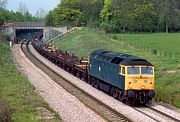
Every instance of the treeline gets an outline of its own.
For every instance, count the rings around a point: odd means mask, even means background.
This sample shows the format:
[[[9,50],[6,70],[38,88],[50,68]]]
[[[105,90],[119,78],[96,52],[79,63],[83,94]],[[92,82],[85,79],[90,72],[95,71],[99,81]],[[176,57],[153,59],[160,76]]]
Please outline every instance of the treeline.
[[[4,8],[0,8],[0,23],[9,22],[29,22],[40,21],[40,19],[36,17],[33,17],[28,11],[24,14],[20,13],[21,12],[16,12],[10,11]]]
[[[162,32],[167,31],[165,32],[173,31],[171,32],[180,31],[180,0],[61,0],[61,2],[56,8],[49,12],[45,19],[47,24],[51,26],[58,26],[62,25],[71,26],[87,26],[103,28],[107,32],[151,32],[158,31]]]

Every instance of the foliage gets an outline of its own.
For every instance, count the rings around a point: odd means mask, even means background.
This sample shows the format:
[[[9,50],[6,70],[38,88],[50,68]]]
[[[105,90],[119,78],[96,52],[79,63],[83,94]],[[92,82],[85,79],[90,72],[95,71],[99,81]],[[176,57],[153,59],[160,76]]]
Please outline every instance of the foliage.
[[[28,12],[27,11],[24,15],[19,12],[15,12],[7,10],[8,9],[0,8],[0,23],[9,22],[30,22],[39,21],[39,18],[34,17]]]
[[[49,11],[49,14],[45,17],[45,21],[47,25],[51,26],[55,25],[52,23],[54,22],[53,17],[53,11]]]
[[[175,30],[180,28],[180,1],[178,0],[152,0],[153,2],[154,7],[158,15],[159,19],[159,26],[161,30],[162,27],[160,26],[165,26],[166,30],[166,32],[168,32],[170,28],[172,31],[176,31]]]
[[[9,107],[4,103],[0,101],[0,120],[3,122],[10,122],[12,117],[11,118],[13,111],[14,110],[9,109]]]
[[[116,32],[135,31],[135,32],[142,31],[153,31],[155,27],[155,23],[157,19],[157,16],[150,0],[145,1],[129,0],[120,0],[122,1],[117,0],[113,0],[113,2],[112,3],[108,2],[105,2],[104,7],[101,12],[101,18],[107,20],[107,15],[108,17],[108,21],[105,21],[105,23],[103,23],[102,27],[106,27],[104,29],[109,32]],[[108,10],[106,10],[108,5]],[[105,13],[104,11],[108,11]],[[108,1],[110,0],[106,0]],[[110,6],[111,4],[111,8]]]
[[[110,16],[113,14],[110,12],[110,8],[112,3],[112,0],[105,0],[105,2],[102,10],[100,14],[100,17],[104,19],[102,20],[108,21]]]
[[[103,1],[105,0],[62,0],[60,4],[52,11],[50,11],[48,15],[47,15],[45,20],[48,25],[57,25],[55,26],[61,25],[65,25],[70,26],[68,25],[76,26],[80,26],[80,24],[88,25],[88,24],[93,22],[96,23],[99,21],[99,15],[101,10],[103,6]],[[52,18],[51,20],[49,19]]]
[[[82,14],[79,10],[75,9],[69,8],[59,7],[61,8],[57,8],[54,10],[54,14],[55,16],[53,18],[54,22],[52,23],[55,25],[69,25],[74,24],[75,26],[74,22],[78,23],[78,21],[82,16]]]
[[[86,57],[93,51],[99,49],[103,49],[124,53],[132,54],[146,59],[153,63],[155,65],[156,79],[156,99],[159,101],[170,103],[180,108],[180,80],[179,71],[180,67],[179,62],[179,57],[174,60],[171,59],[173,58],[165,57],[160,57],[150,52],[143,50],[143,48],[146,44],[147,44],[153,48],[160,48],[160,49],[169,51],[175,49],[176,53],[178,53],[180,49],[179,48],[180,43],[179,38],[179,33],[171,34],[162,33],[148,34],[126,34],[122,35],[122,34],[117,35],[123,37],[121,38],[123,39],[119,40],[109,38],[105,35],[103,35],[99,32],[95,32],[91,30],[84,29],[82,30],[76,30],[63,37],[64,38],[58,41],[55,41],[54,45],[60,49],[66,51],[70,53],[75,53],[75,55]],[[130,44],[128,44],[124,42],[128,39],[130,41],[136,40],[138,46],[141,44],[143,47],[137,48],[129,43]],[[173,39],[173,43],[176,43],[173,45],[169,45],[169,39]],[[157,45],[157,47],[154,46]]]
[[[52,11],[50,11],[46,18],[46,22],[50,25],[61,25],[65,23],[66,25],[70,24],[76,26],[82,25],[83,26],[88,26],[96,28],[99,27],[103,28],[107,32],[142,32],[167,31],[165,32],[174,31],[180,31],[180,0],[62,0],[60,4]],[[72,15],[79,19],[77,23],[77,20],[72,21],[72,19],[64,19],[58,18],[62,16],[67,17],[71,15],[66,11],[72,11],[77,10],[80,12],[73,12],[75,13]],[[81,12],[80,16],[77,15]],[[48,19],[51,17],[52,19]]]
[[[7,0],[0,0],[0,8],[4,8],[6,6],[7,2]]]

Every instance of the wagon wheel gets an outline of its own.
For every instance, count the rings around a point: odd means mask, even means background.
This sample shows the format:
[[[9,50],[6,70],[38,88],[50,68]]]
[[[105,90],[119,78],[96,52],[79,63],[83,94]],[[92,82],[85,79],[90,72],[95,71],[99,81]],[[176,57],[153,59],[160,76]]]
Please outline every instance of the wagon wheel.
[[[121,91],[119,91],[119,93],[118,100],[122,101],[123,96],[123,92]]]
[[[127,104],[128,101],[127,96],[122,96],[122,97],[121,101],[126,104]]]
[[[95,81],[95,83],[93,87],[96,87],[94,88],[99,89],[99,81]]]
[[[134,98],[129,98],[128,96],[127,101],[126,103],[131,106],[133,106],[135,102]]]
[[[114,98],[118,98],[119,94],[118,90],[115,88],[113,90],[113,96]]]
[[[96,83],[97,82],[93,79],[91,80],[91,84],[94,88],[94,86]]]
[[[93,78],[89,77],[87,81],[88,84],[91,84],[91,79]]]
[[[73,74],[73,70],[75,69],[71,68],[70,70],[70,74],[74,75]]]
[[[113,87],[109,87],[109,95],[113,96],[113,90],[114,88]]]

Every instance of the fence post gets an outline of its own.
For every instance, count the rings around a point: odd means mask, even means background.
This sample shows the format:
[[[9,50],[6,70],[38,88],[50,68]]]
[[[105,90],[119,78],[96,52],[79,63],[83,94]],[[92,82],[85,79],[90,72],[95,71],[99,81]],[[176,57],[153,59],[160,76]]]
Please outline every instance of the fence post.
[[[163,50],[162,52],[162,58],[164,55]]]
[[[169,58],[169,55],[167,51],[167,58]]]
[[[173,53],[173,61],[175,59],[174,52]]]
[[[157,50],[157,55],[160,56],[160,51]]]

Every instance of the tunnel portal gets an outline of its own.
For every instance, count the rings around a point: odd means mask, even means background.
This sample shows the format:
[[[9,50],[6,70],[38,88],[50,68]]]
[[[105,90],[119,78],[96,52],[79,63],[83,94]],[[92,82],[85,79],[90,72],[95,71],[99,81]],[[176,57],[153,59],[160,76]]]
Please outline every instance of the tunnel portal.
[[[22,39],[31,37],[35,36],[39,34],[43,34],[43,29],[15,29],[15,42],[13,43],[21,43]]]

